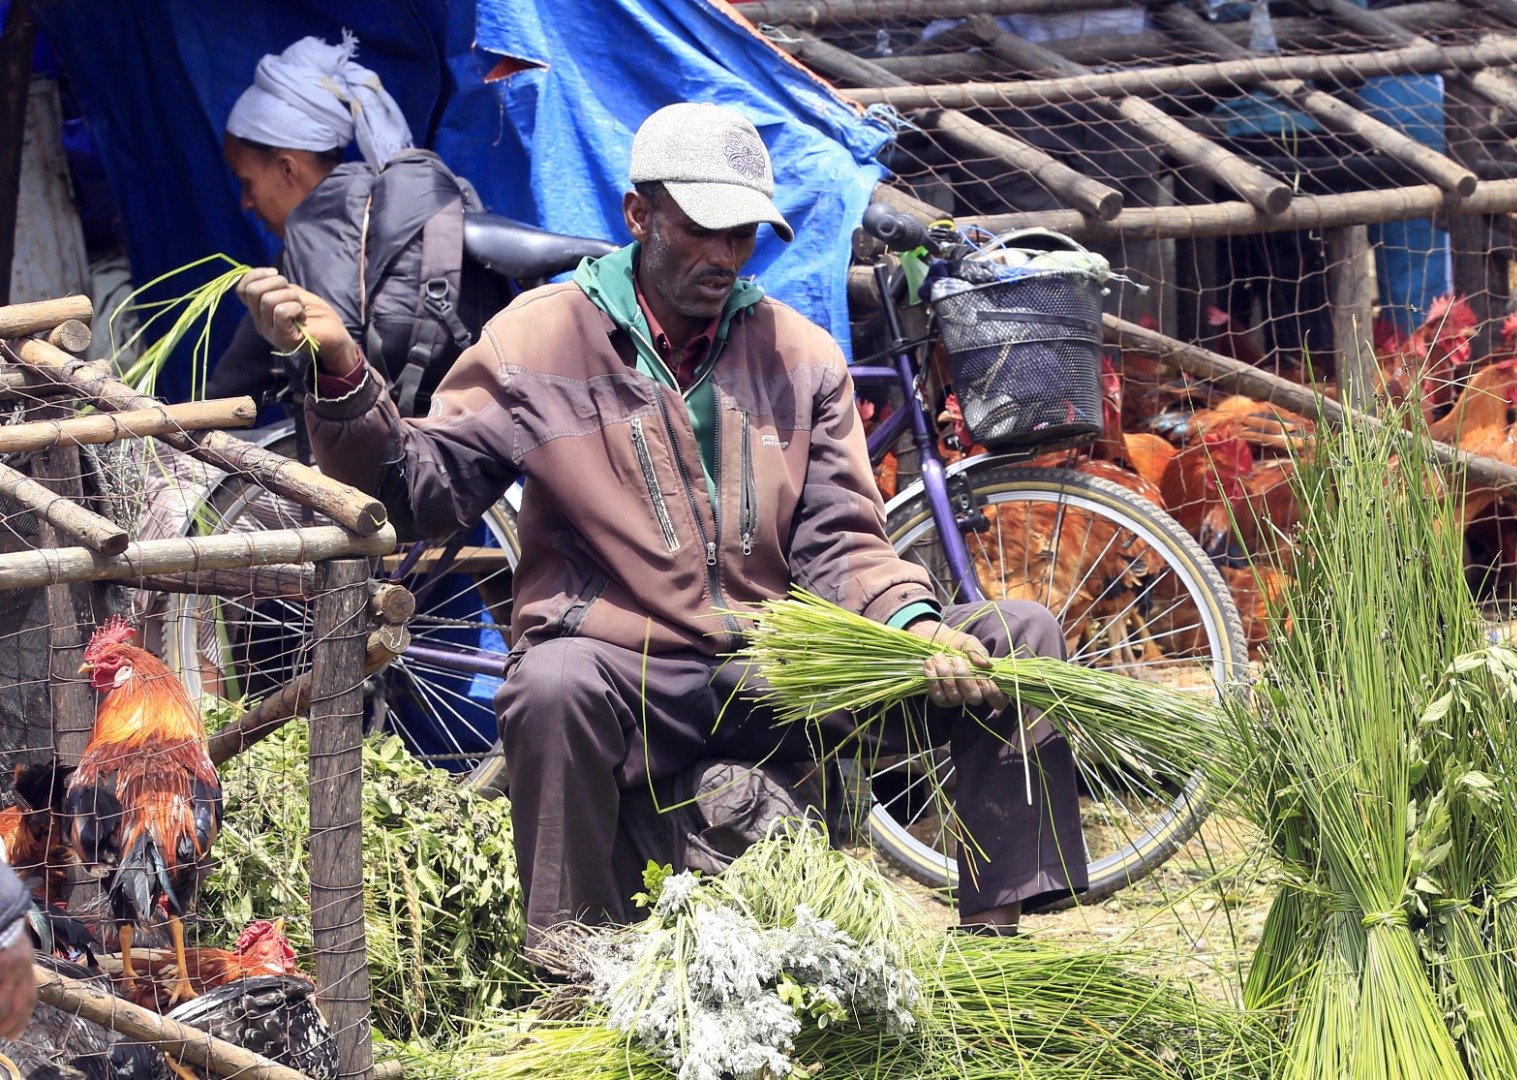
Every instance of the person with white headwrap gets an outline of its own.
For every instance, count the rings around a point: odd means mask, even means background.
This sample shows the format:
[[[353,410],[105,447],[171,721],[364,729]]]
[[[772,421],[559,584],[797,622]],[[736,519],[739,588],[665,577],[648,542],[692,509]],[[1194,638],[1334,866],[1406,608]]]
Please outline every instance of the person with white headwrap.
[[[316,37],[303,38],[276,55],[265,55],[257,65],[254,82],[237,100],[227,120],[224,152],[242,187],[242,204],[283,238],[288,214],[343,161],[343,150],[355,140],[366,164],[376,170],[412,143],[409,125],[375,73],[354,61],[358,41],[346,30],[341,45],[330,45]]]
[[[374,72],[356,62],[357,40],[345,30],[341,45],[330,45],[318,37],[303,37],[278,54],[265,55],[256,66],[253,84],[241,94],[227,119],[223,153],[241,188],[241,203],[286,243],[279,262],[290,272],[304,264],[301,283],[334,303],[354,327],[360,325],[358,295],[361,206],[379,169],[413,144],[410,129],[398,106]],[[205,392],[212,396],[251,394],[259,399],[279,385],[278,365],[246,319],[216,364]],[[356,140],[363,161],[345,162],[345,149]]]

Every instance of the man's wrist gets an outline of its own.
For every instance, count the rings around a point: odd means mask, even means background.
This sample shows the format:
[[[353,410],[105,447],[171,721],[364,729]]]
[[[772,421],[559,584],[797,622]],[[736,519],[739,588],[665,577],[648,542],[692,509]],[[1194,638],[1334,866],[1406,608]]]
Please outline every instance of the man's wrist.
[[[350,337],[342,342],[335,354],[329,356],[326,351],[322,351],[318,357],[322,373],[341,379],[348,377],[363,361],[356,343]]]

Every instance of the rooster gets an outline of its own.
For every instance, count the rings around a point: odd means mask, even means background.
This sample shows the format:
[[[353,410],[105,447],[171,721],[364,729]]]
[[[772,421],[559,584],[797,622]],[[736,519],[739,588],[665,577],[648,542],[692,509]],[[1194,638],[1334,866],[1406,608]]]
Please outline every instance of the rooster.
[[[9,863],[38,902],[45,907],[66,905],[69,891],[69,868],[76,860],[68,841],[63,800],[69,770],[48,763],[16,766],[13,805],[0,812],[0,855]]]
[[[1170,460],[1159,485],[1165,506],[1187,531],[1196,536],[1207,554],[1218,560],[1227,555],[1231,546],[1234,517],[1246,498],[1241,478],[1253,470],[1254,460],[1250,446],[1240,438],[1206,434],[1196,443],[1181,450]]]
[[[1446,294],[1432,303],[1422,324],[1408,334],[1401,333],[1384,316],[1375,326],[1374,347],[1382,386],[1391,399],[1400,402],[1417,393],[1425,416],[1430,422],[1444,413],[1455,398],[1458,377],[1471,359],[1471,342],[1479,320],[1465,298]]]
[[[93,687],[107,694],[98,708],[94,727],[79,763],[67,786],[67,809],[71,818],[71,843],[83,863],[99,869],[112,918],[118,924],[124,975],[129,982],[137,978],[130,951],[134,929],[167,921],[179,970],[170,997],[179,1001],[193,996],[185,955],[183,920],[209,867],[209,853],[220,826],[222,810],[221,786],[207,750],[203,720],[181,683],[156,656],[131,644],[133,629],[118,616],[97,629],[86,647],[81,673],[89,673]]]
[[[284,920],[269,921],[259,919],[249,924],[238,937],[232,950],[213,948],[191,948],[186,950],[186,975],[197,994],[249,977],[289,975],[304,978],[295,961],[295,951],[283,932]],[[135,985],[123,987],[126,996],[140,1006],[162,1012],[170,1007],[171,978],[177,974],[175,958],[165,956],[149,956],[143,963]]]

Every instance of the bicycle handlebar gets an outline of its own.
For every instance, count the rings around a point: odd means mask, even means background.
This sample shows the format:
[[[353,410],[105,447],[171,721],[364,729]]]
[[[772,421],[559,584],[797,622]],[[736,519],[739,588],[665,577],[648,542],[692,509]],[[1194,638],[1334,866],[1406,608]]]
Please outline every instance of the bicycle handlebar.
[[[922,246],[933,247],[926,228],[918,219],[907,214],[895,212],[883,203],[873,203],[865,209],[862,220],[862,226],[866,232],[882,242],[892,251],[906,251]]]

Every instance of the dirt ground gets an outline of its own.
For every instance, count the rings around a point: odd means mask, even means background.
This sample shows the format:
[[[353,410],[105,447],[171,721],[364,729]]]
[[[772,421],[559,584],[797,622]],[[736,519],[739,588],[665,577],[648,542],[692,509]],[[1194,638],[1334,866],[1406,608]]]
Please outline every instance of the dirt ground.
[[[1262,864],[1253,838],[1240,822],[1210,818],[1197,836],[1153,875],[1103,901],[1062,911],[1024,916],[1023,932],[1043,939],[1133,948],[1136,961],[1156,974],[1180,974],[1222,999],[1238,1000],[1247,962],[1257,942],[1274,893],[1272,867]],[[894,877],[918,899],[932,924],[946,929],[954,919],[953,909],[932,891],[892,871]]]

